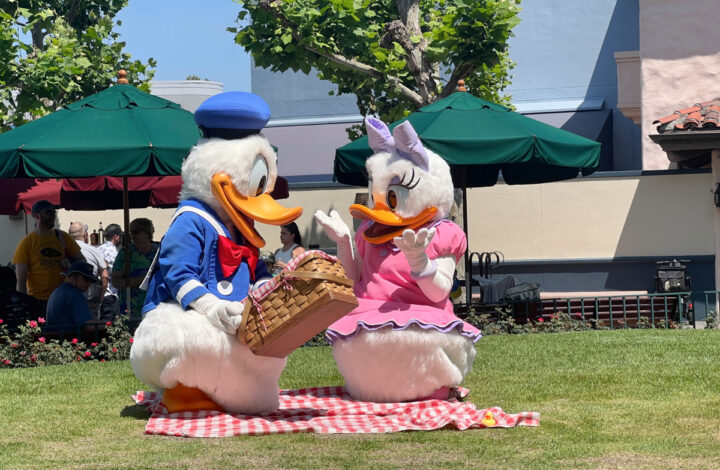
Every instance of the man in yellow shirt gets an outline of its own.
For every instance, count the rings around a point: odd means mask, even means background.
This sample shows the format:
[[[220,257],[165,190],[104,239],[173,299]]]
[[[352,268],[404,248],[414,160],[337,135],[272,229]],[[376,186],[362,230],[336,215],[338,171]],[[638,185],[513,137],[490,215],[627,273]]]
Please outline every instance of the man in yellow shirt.
[[[13,262],[16,267],[17,283],[17,290],[37,298],[42,307],[43,316],[49,295],[62,283],[64,279],[61,273],[74,261],[84,261],[80,248],[72,237],[63,231],[55,229],[56,211],[55,207],[48,200],[41,200],[33,204],[31,214],[35,221],[36,226],[34,231],[29,234],[19,243],[13,258]]]

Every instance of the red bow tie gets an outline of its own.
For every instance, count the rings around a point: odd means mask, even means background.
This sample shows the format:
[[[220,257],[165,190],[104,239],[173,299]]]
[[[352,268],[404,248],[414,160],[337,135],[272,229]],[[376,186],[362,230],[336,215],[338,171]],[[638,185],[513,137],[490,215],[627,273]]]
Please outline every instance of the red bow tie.
[[[258,260],[258,249],[253,246],[248,247],[238,245],[228,238],[219,234],[218,245],[218,256],[224,277],[229,277],[235,272],[244,259],[249,264],[251,280],[255,280],[255,270]]]

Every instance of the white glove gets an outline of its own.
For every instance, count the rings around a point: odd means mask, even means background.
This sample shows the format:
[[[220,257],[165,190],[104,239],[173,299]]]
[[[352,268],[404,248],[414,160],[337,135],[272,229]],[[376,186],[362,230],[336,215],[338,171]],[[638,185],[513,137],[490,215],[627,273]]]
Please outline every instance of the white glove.
[[[346,223],[341,218],[338,212],[333,209],[328,216],[323,211],[319,210],[314,213],[315,219],[321,227],[322,226],[327,236],[337,244],[337,257],[345,269],[347,277],[353,280],[358,280],[360,271],[358,265],[360,260],[355,257],[350,229]]]
[[[242,321],[242,316],[245,309],[245,301],[228,301],[220,299],[212,294],[205,294],[194,301],[190,303],[190,307],[199,312],[206,315],[210,323],[229,334],[235,335]]]
[[[434,227],[430,229],[422,228],[416,232],[410,229],[403,230],[402,236],[393,238],[395,244],[405,255],[410,266],[412,274],[424,274],[431,264],[426,252],[427,247],[435,235],[436,231]]]
[[[338,244],[342,243],[346,240],[348,243],[351,239],[351,233],[349,227],[341,218],[338,212],[333,209],[328,216],[322,210],[317,210],[314,215],[315,219],[323,228],[328,237]]]

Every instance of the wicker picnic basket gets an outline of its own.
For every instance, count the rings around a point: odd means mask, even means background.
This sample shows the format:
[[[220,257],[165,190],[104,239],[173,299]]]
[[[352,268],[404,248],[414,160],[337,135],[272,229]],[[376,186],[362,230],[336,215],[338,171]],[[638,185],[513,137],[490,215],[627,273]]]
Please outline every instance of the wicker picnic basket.
[[[353,282],[346,277],[344,269],[337,259],[320,251],[309,251],[287,264],[289,266],[258,290],[251,293],[247,302],[243,322],[238,331],[238,338],[247,344],[255,355],[278,357],[284,357],[356,307],[358,303],[353,291]]]

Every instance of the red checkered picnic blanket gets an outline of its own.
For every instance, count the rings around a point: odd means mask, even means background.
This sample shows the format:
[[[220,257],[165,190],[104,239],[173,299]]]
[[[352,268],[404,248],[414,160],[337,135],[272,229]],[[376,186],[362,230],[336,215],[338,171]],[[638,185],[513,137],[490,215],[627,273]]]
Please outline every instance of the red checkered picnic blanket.
[[[319,387],[293,390],[281,390],[279,411],[255,416],[214,411],[203,411],[168,413],[155,392],[138,391],[133,397],[136,403],[145,406],[152,414],[145,429],[145,434],[154,434],[185,437],[226,437],[240,435],[258,435],[309,432],[322,433],[384,433],[411,430],[432,430],[450,426],[460,430],[489,427],[537,426],[539,422],[539,413],[527,412],[508,414],[496,407],[478,410],[474,404],[455,400],[432,400],[398,403],[373,403],[354,400],[343,387]],[[457,395],[462,398],[470,392],[466,389],[458,388]]]

